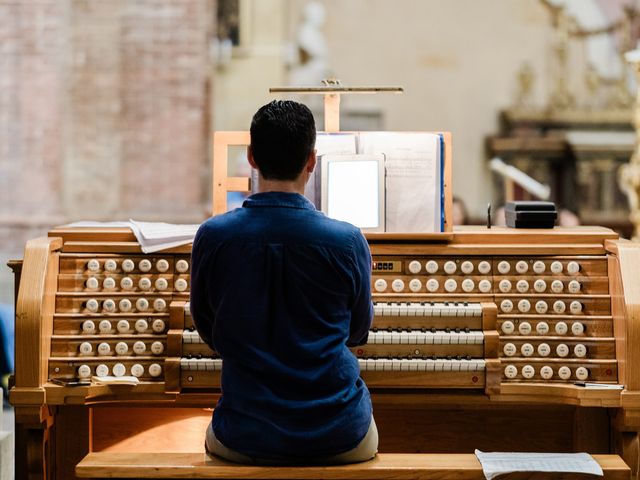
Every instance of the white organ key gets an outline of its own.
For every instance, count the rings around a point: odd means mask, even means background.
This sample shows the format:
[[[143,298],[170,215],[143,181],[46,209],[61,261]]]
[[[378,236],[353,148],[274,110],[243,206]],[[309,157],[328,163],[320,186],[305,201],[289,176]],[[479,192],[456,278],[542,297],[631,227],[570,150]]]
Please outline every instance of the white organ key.
[[[566,306],[564,302],[559,300],[557,301],[555,301],[553,305],[553,309],[555,313],[561,314],[565,312]]]
[[[142,312],[147,310],[149,307],[149,303],[147,299],[145,298],[138,298],[135,305],[137,310]]]
[[[84,364],[79,366],[77,372],[79,378],[84,379],[90,378],[91,374],[91,369],[88,365]]]
[[[506,313],[510,313],[513,309],[513,303],[512,301],[508,299],[503,299],[500,305],[501,310]]]
[[[460,371],[461,367],[461,366],[460,362],[456,361],[452,361],[450,362],[449,363],[450,367],[449,367],[451,371],[457,372]]]
[[[435,340],[435,333],[431,332],[425,332],[425,344],[431,345],[434,344]]]
[[[98,300],[91,298],[93,299],[88,299],[86,303],[85,302],[85,307],[89,312],[93,313],[97,313],[97,312],[99,308],[99,304]]]
[[[518,374],[518,370],[516,366],[512,365],[507,365],[504,370],[504,374],[506,378],[511,379],[515,378]]]
[[[83,333],[90,334],[96,333],[95,332],[96,328],[94,322],[90,320],[87,320],[82,323],[82,329]]]
[[[151,262],[147,259],[143,259],[139,262],[138,266],[139,270],[146,273],[150,271],[152,267],[152,266]]]
[[[544,262],[540,261],[535,261],[533,265],[533,270],[536,274],[540,274],[544,273],[545,269],[545,265]]]
[[[522,260],[517,262],[515,267],[517,272],[521,274],[523,274],[527,272],[528,270],[528,263],[525,261]]]
[[[453,361],[449,360],[443,360],[442,365],[442,371],[452,371],[452,365]]]
[[[116,304],[114,300],[112,299],[105,299],[102,306],[104,311],[110,313],[112,313],[116,311]]]
[[[562,281],[558,280],[553,280],[551,284],[551,288],[552,292],[556,293],[560,293],[563,291],[564,287]]]
[[[444,271],[448,274],[452,275],[451,274],[455,273],[457,269],[457,264],[453,261],[446,261],[444,265]]]
[[[454,344],[455,345],[460,344],[460,340],[461,334],[457,332],[452,332],[448,334],[449,339],[448,343],[450,344]]]
[[[536,328],[536,332],[541,335],[546,335],[549,331],[549,326],[547,322],[541,321],[537,323]]]
[[[473,304],[472,307],[472,312],[474,317],[481,317],[482,315],[482,306],[479,304]]]
[[[538,293],[542,293],[546,291],[547,287],[547,282],[542,279],[536,279],[534,283],[534,290]]]
[[[150,278],[146,277],[143,277],[139,279],[138,285],[139,289],[144,291],[149,290],[151,289],[152,283]]]
[[[562,273],[563,270],[563,266],[561,262],[559,261],[553,261],[551,264],[550,268],[552,273],[557,274]]]
[[[451,293],[455,292],[457,288],[457,284],[456,280],[452,279],[447,279],[444,285],[447,292]]]
[[[379,316],[383,315],[383,304],[379,302],[375,302],[377,303],[374,303],[374,316]]]
[[[518,310],[523,313],[526,313],[530,311],[531,305],[528,299],[521,299],[518,303]]]
[[[500,281],[498,286],[500,291],[503,293],[507,293],[511,291],[512,287],[512,285],[510,281],[506,279],[504,279]]]
[[[499,273],[503,274],[504,275],[508,273],[509,273],[510,269],[511,269],[510,264],[506,261],[500,261],[497,266]]]
[[[109,320],[101,320],[99,323],[98,328],[100,332],[100,333],[107,334],[111,332],[112,326]]]
[[[573,275],[577,274],[580,270],[580,265],[576,262],[574,261],[570,261],[567,265],[567,272],[572,275]]]
[[[574,348],[574,352],[575,356],[579,358],[583,358],[585,357],[587,353],[587,349],[585,345],[581,344],[577,344]]]
[[[540,368],[540,375],[543,379],[547,380],[552,378],[553,376],[553,369],[549,366],[546,365]]]
[[[419,279],[415,279],[415,278],[410,280],[409,284],[409,288],[412,292],[416,293],[420,291],[422,288],[422,283]]]
[[[571,280],[568,285],[568,289],[570,293],[575,294],[579,293],[581,289],[581,283],[575,280]]]
[[[461,265],[461,271],[465,274],[471,274],[473,271],[474,270],[473,263],[469,261],[464,261]]]
[[[121,289],[125,290],[129,290],[133,289],[134,285],[134,284],[133,280],[129,277],[123,277],[120,282],[120,285]]]
[[[135,268],[135,263],[130,259],[124,259],[122,262],[121,266],[123,271],[127,273],[132,272]]]
[[[524,343],[521,347],[521,352],[524,357],[528,357],[532,356],[535,350],[534,349],[533,345],[529,343]]]
[[[139,319],[135,321],[134,329],[139,333],[145,333],[148,328],[148,324],[147,320],[143,319]]]
[[[154,284],[156,290],[161,291],[166,290],[168,287],[168,281],[164,278],[157,278]],[[180,291],[177,287],[177,281],[176,284],[176,290]],[[187,282],[183,280],[185,283]]]
[[[535,370],[533,366],[529,365],[524,365],[522,369],[522,375],[525,379],[529,379],[533,378],[535,374]]]
[[[516,284],[516,288],[519,293],[524,293],[528,292],[529,288],[529,284],[527,280],[520,279]]]
[[[521,335],[529,335],[531,332],[531,324],[528,322],[524,321],[519,324],[518,329]]]
[[[535,309],[537,313],[542,314],[546,313],[548,309],[548,304],[544,301],[541,300],[537,301],[535,305]]]
[[[391,332],[391,344],[400,344],[401,342],[401,336],[399,332]]]
[[[111,272],[115,272],[117,269],[117,262],[113,259],[106,259],[104,263],[104,267],[105,271]]]
[[[399,293],[403,291],[405,287],[404,281],[400,279],[394,279],[392,282],[392,290],[397,293]]]
[[[180,259],[176,263],[176,270],[180,273],[186,273],[189,269],[189,263],[185,260]]]
[[[515,330],[515,327],[513,322],[509,320],[503,322],[501,328],[502,332],[508,335],[512,334]]]
[[[576,378],[579,380],[583,381],[587,379],[589,375],[589,374],[588,370],[584,367],[578,367],[575,372]]]
[[[393,316],[397,316],[399,315],[400,307],[397,303],[393,303],[390,305],[391,315]]]
[[[157,377],[161,375],[162,371],[162,366],[156,363],[154,363],[149,366],[148,371],[151,377]]]
[[[546,357],[550,355],[551,351],[551,350],[550,346],[546,343],[541,343],[540,345],[539,343],[537,350],[538,354],[542,357]]]
[[[185,315],[189,315],[191,314],[190,309],[190,303],[188,302],[186,302],[184,308],[184,313]]]
[[[578,322],[574,322],[571,327],[572,334],[577,336],[582,335],[584,332],[584,326],[582,323]]]
[[[387,287],[387,281],[381,278],[379,278],[375,280],[374,285],[374,289],[378,292],[382,292],[386,291]]]
[[[165,259],[159,259],[156,263],[156,268],[159,272],[163,273],[168,271],[169,269],[169,262]]]
[[[392,333],[390,332],[383,332],[383,344],[391,344],[392,342]]]
[[[571,372],[570,368],[566,366],[563,366],[559,368],[558,372],[558,376],[563,380],[568,380],[571,376]]]
[[[462,287],[463,291],[468,293],[473,291],[475,285],[472,279],[464,279],[462,282]]]
[[[421,264],[419,261],[413,260],[408,264],[408,268],[411,273],[416,274],[420,272],[421,270]]]
[[[563,358],[568,356],[569,352],[569,347],[565,344],[559,344],[556,348],[556,353],[559,357]]]
[[[156,298],[153,303],[154,309],[154,310],[158,312],[162,312],[166,310],[167,305],[165,300],[161,298]]]
[[[491,282],[488,280],[484,279],[479,282],[478,287],[481,293],[487,293],[491,291],[491,286],[492,288]]]
[[[570,304],[569,309],[572,314],[577,314],[581,313],[583,309],[583,305],[578,301],[572,301]]]
[[[515,345],[512,343],[506,343],[503,348],[503,352],[506,356],[510,357],[513,356],[517,353],[517,349]]]
[[[133,364],[131,368],[131,374],[136,377],[138,378],[144,375],[144,367],[140,364]]]
[[[415,344],[424,343],[424,338],[421,334],[423,333],[418,331],[413,330],[409,332],[408,337],[408,342],[411,344]]]
[[[87,270],[91,272],[99,272],[100,270],[100,264],[97,259],[92,259],[87,262]]]
[[[481,261],[478,265],[478,272],[484,275],[488,274],[491,270],[491,265],[489,262],[485,261]]]

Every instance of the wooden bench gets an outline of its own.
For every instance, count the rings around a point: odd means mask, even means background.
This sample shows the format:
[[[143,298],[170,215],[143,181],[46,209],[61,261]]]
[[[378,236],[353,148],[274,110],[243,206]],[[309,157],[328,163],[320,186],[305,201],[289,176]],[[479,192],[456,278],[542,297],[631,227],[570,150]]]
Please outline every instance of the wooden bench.
[[[385,480],[425,480],[429,479],[448,480],[485,480],[481,466],[474,454],[404,454],[382,453],[369,462],[339,466],[273,467],[245,466],[210,458],[205,453],[141,453],[97,452],[88,454],[76,467],[77,477],[106,479],[119,478],[160,479],[236,479],[267,480],[275,479],[292,480],[310,479],[343,480],[362,480],[366,479]],[[604,471],[605,480],[630,480],[631,470],[618,455],[593,455]],[[535,480],[601,478],[567,474],[519,473],[503,477],[512,480]]]

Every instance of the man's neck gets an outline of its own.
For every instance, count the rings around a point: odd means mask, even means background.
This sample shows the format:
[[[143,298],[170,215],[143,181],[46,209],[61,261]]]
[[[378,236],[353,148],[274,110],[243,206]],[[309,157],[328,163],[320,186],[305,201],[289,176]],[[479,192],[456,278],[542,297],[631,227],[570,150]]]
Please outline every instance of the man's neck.
[[[259,193],[273,192],[277,192],[298,193],[304,195],[305,183],[302,179],[297,179],[292,181],[274,180],[268,180],[260,176],[259,181]]]

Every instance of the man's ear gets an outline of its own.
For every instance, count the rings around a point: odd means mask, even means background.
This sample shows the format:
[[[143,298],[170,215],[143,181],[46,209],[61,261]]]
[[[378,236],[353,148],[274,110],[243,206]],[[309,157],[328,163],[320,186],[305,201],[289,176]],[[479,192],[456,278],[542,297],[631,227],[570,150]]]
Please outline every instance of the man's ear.
[[[253,154],[251,147],[252,146],[248,146],[247,149],[247,159],[249,163],[252,168],[258,169],[258,167],[254,159]]]
[[[317,163],[316,151],[314,148],[310,154],[308,158],[306,166],[306,170],[309,174],[313,172],[315,168]]]

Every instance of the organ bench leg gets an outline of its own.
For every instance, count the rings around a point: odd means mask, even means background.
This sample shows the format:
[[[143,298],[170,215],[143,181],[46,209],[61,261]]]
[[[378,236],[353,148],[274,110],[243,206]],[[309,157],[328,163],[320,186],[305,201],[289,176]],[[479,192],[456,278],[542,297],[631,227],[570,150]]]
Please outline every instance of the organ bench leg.
[[[50,415],[48,407],[15,407],[16,424],[15,441],[15,473],[17,479],[40,480],[50,479],[49,446],[50,433],[54,418]]]

